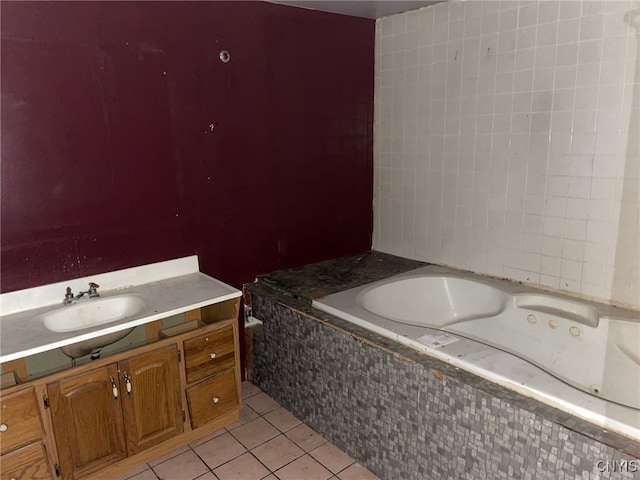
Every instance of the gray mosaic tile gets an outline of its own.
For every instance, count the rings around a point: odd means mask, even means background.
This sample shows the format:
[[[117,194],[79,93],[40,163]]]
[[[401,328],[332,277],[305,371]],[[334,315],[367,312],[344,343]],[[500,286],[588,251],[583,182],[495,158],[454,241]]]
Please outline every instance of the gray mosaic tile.
[[[454,370],[441,362],[390,341],[377,342],[377,336],[361,329],[348,327],[339,320],[316,311],[299,300],[285,298],[258,284],[252,284],[251,289],[254,314],[264,321],[263,335],[255,335],[255,380],[258,386],[304,422],[383,479],[509,479],[516,478],[547,479],[639,478],[640,472],[600,470],[596,462],[635,461],[640,471],[640,460],[562,425],[572,417],[466,373]]]

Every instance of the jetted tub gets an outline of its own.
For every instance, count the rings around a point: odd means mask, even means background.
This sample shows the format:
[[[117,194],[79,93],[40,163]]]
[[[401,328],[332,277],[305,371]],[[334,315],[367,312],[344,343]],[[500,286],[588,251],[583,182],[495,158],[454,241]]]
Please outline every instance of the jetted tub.
[[[382,335],[420,350],[480,376],[583,418],[601,427],[640,440],[640,312],[633,311],[534,290],[515,283],[465,273],[437,266],[427,266],[400,275],[314,300],[313,306]]]

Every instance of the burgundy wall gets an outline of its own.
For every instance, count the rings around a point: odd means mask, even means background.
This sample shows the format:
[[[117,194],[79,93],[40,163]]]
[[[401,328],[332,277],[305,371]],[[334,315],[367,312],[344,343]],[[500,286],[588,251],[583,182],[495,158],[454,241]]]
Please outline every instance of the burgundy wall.
[[[1,2],[1,290],[5,292],[197,253],[204,271],[234,285],[253,280],[255,274],[370,249],[372,228],[372,141],[374,21],[256,2]],[[221,48],[230,51],[231,61],[225,65],[217,58]]]

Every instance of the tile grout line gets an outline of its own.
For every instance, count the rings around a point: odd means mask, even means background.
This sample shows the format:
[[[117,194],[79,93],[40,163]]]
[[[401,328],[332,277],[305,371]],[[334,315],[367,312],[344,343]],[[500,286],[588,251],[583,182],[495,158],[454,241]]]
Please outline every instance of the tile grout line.
[[[262,479],[266,478],[272,475],[277,476],[275,475],[275,471],[270,468],[266,465],[250,450],[247,452],[254,457],[253,458],[266,468],[266,469],[269,473],[263,477],[260,478]]]
[[[157,467],[185,453],[191,451],[208,470],[191,480],[200,479],[210,473],[217,480],[221,478],[213,471],[248,453],[269,472],[260,479],[265,479],[272,475],[279,480],[277,472],[306,456],[326,470],[331,474],[329,480],[340,480],[338,475],[359,462],[349,456],[352,462],[334,473],[330,468],[321,461],[313,456],[312,452],[329,443],[333,444],[321,435],[295,416],[280,404],[273,408],[262,413],[258,412],[244,401],[262,393],[271,398],[266,393],[256,387],[256,392],[243,398],[243,406],[246,405],[256,416],[238,425],[232,431],[225,427],[222,433],[196,445],[187,444],[185,450],[170,457],[155,465]],[[197,453],[196,448],[201,446],[226,433],[230,434],[231,438],[240,444],[245,451],[239,454],[215,467],[210,467],[206,461]],[[298,448],[303,453],[275,469],[269,467],[256,456],[254,450],[279,437],[282,436]],[[260,418],[279,433],[275,436],[253,447],[249,448],[233,434],[235,430]],[[303,425],[322,438],[323,442],[308,449],[299,444],[286,434]],[[297,420],[297,424],[285,429],[279,427],[264,416],[281,409]],[[158,480],[163,480],[150,463],[146,463],[147,469],[125,478],[131,479],[147,470],[151,471]]]
[[[292,463],[307,455],[314,461],[328,471],[331,475],[328,479],[329,480],[336,475],[326,466],[312,456],[311,456],[309,452],[305,452],[303,455],[277,469],[274,473],[274,475],[279,471],[281,470]]]
[[[301,421],[296,425],[286,430],[282,430],[272,422],[265,418],[263,419],[266,421],[274,427],[283,433],[283,434],[292,430],[302,424],[304,423]],[[297,417],[293,417],[296,418],[297,420]]]
[[[234,437],[231,437],[238,442],[244,449],[245,451],[219,464],[214,467],[210,467],[206,461],[194,450],[194,448],[189,445],[189,448],[193,450],[195,454],[207,467],[210,471],[212,473],[218,478],[215,474],[214,470],[235,460],[249,451],[245,446]],[[212,440],[218,437],[214,437]],[[225,432],[230,433],[231,432]],[[208,442],[203,442],[206,443]]]
[[[326,438],[324,443],[315,447],[311,450],[306,450],[300,445],[286,435],[286,433],[294,429],[299,426],[305,423],[295,417],[300,423],[285,430],[282,429],[266,418],[264,416],[281,408],[286,412],[292,415],[287,409],[278,404],[278,406],[261,414],[256,412],[260,416],[256,418],[262,418],[279,432],[279,434],[261,444],[256,446],[249,450],[253,457],[269,471],[270,473],[263,478],[273,475],[279,478],[276,473],[291,464],[307,455],[325,468],[333,474],[328,468],[312,456],[310,452],[327,442]],[[275,469],[272,469],[265,464],[254,454],[253,450],[279,437],[282,436],[288,440],[303,452],[303,453],[288,462]]]
[[[214,478],[214,480],[219,480],[219,478],[211,469],[207,472],[205,472],[201,475],[191,480],[197,480],[202,478],[210,473]]]
[[[261,478],[265,478],[272,474],[278,478],[277,472],[307,455],[328,471],[334,476],[336,475],[326,466],[310,454],[310,452],[329,442],[323,437],[324,442],[316,446],[309,450],[307,450],[286,435],[286,433],[300,426],[306,424],[294,416],[300,423],[284,431],[264,417],[268,414],[281,408],[286,412],[292,415],[289,411],[280,405],[263,413],[256,412],[251,406],[247,404],[258,416],[237,427],[245,425],[259,418],[261,418],[278,431],[278,435],[267,440],[249,449],[237,438],[233,435],[232,431],[229,431],[236,440],[262,465],[269,471],[269,474]],[[253,450],[260,447],[280,436],[284,436],[304,453],[275,469],[272,469],[262,462],[255,454]],[[320,435],[319,433],[312,429],[314,433]]]
[[[295,416],[294,417],[300,422],[284,431],[264,417],[268,414],[280,408],[293,416],[286,408],[279,404],[277,408],[261,413],[256,412],[259,418],[262,418],[280,432],[278,435],[250,449],[249,452],[263,465],[269,470],[270,474],[262,478],[265,478],[272,474],[278,478],[277,472],[307,455],[314,461],[327,470],[331,475],[328,479],[339,478],[336,476],[357,462],[355,460],[335,474],[328,466],[323,464],[320,460],[315,458],[311,453],[313,451],[330,442]],[[274,470],[265,465],[253,452],[253,450],[282,435],[285,437],[304,453]],[[324,441],[320,444],[315,446],[308,451],[285,434],[304,424],[316,434],[321,436]],[[250,405],[246,405],[254,411],[255,411]],[[236,438],[241,444],[240,440]]]
[[[208,468],[209,472],[205,472],[200,476],[195,478],[199,478],[209,473],[213,474],[216,479],[218,479],[218,476],[213,472],[213,468],[211,468],[205,460],[197,453],[193,447],[189,444],[188,446],[189,448],[204,465]],[[233,457],[236,458],[238,457]]]
[[[342,452],[349,457],[352,461],[351,463],[341,469],[337,472],[334,473],[330,468],[322,463],[322,462],[311,455],[311,451],[315,451],[316,450],[327,443],[330,443],[335,446],[336,445],[331,442],[328,441],[323,444],[319,445],[309,452],[309,456],[310,455],[317,461],[333,474],[333,476],[337,478],[338,474],[342,473],[343,472],[350,467],[358,462],[345,452],[341,449],[338,449]],[[337,445],[336,448],[338,448]]]
[[[278,409],[284,407],[279,406],[262,414],[260,414],[247,405],[253,411],[257,414],[257,417],[253,418],[242,424],[237,426],[234,430],[251,422],[259,418],[263,418],[265,421],[279,432],[276,436],[269,439],[262,443],[257,445],[250,449],[239,439],[232,433],[233,431],[226,428],[224,430],[245,449],[245,451],[228,460],[213,468],[208,465],[204,459],[202,459],[190,444],[188,446],[200,460],[204,463],[211,473],[215,474],[214,470],[235,460],[244,454],[249,453],[262,465],[269,471],[269,474],[262,478],[265,478],[274,473],[278,470],[309,453],[291,439],[285,435],[283,431],[263,417],[267,414]],[[303,454],[284,465],[275,470],[273,470],[266,465],[253,453],[253,449],[257,448],[278,437],[282,435],[303,451]],[[292,427],[285,431],[289,431],[298,426],[304,424],[301,422],[294,427]],[[203,442],[202,444],[196,445],[198,446],[202,445],[208,442]],[[215,437],[207,441],[213,440]],[[171,460],[168,459],[164,461]],[[205,472],[203,475],[207,474]],[[326,443],[326,441],[322,444]],[[313,448],[319,447],[320,445],[319,446]]]

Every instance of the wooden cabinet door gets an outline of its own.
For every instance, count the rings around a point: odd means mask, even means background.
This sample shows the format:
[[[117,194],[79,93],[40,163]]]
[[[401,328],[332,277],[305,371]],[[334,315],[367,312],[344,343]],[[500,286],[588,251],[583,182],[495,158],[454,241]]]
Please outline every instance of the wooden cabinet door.
[[[88,476],[126,456],[126,448],[122,418],[121,395],[116,364],[103,367],[54,382],[47,385],[51,411],[51,416],[61,472],[64,479],[76,479]]]
[[[123,409],[128,455],[132,455],[140,451],[160,443],[182,432],[183,428],[180,382],[178,363],[178,352],[176,344],[125,360],[119,363],[123,393]]]

